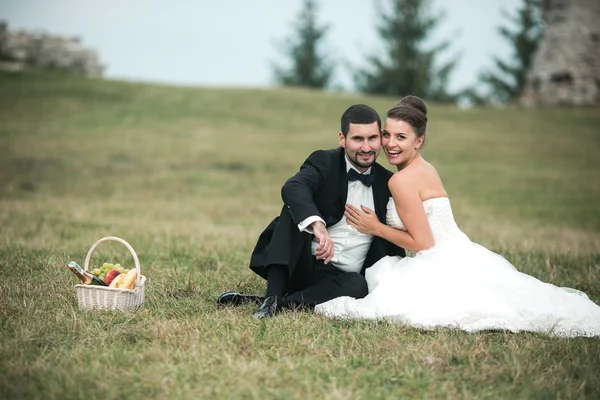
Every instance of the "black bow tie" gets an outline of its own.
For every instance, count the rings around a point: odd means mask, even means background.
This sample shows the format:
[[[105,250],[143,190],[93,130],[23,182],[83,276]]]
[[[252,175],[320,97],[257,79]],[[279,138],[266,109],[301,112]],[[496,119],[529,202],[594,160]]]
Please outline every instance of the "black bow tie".
[[[351,168],[350,168],[347,174],[347,179],[349,182],[352,181],[360,180],[365,186],[370,187],[372,186],[374,179],[374,174],[362,174],[358,173],[355,169]]]

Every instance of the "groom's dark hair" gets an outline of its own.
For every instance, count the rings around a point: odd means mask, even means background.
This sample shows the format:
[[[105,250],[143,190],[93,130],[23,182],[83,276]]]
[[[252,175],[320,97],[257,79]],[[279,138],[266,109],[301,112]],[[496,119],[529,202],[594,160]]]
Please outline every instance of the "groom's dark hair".
[[[381,119],[378,113],[374,109],[369,106],[362,104],[356,104],[347,109],[343,114],[341,118],[341,131],[346,138],[350,124],[371,124],[377,121],[379,130],[381,131]]]

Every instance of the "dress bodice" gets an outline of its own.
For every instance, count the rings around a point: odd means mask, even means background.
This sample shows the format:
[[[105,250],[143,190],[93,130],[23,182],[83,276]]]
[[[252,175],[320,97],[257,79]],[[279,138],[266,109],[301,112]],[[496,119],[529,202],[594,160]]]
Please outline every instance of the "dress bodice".
[[[446,240],[465,236],[458,227],[454,219],[449,199],[446,197],[437,197],[423,201],[423,206],[425,210],[434,238],[436,244]],[[394,228],[407,231],[397,212],[393,198],[390,197],[387,207],[386,221],[388,225]]]

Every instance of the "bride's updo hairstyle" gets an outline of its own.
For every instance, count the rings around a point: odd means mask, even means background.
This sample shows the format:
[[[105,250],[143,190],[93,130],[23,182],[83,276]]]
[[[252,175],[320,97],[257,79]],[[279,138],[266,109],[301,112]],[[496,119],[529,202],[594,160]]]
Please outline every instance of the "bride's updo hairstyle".
[[[400,102],[388,110],[386,117],[391,119],[404,121],[412,126],[413,130],[418,137],[425,136],[427,125],[427,107],[424,101],[418,97],[409,95],[400,100]]]

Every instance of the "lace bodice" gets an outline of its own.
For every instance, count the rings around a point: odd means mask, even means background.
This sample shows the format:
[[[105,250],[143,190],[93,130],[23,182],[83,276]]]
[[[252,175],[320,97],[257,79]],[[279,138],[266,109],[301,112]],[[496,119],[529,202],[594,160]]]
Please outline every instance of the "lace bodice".
[[[454,219],[449,199],[445,197],[430,198],[422,203],[425,210],[436,244],[446,240],[465,236],[458,227]],[[387,207],[386,221],[388,225],[394,228],[407,231],[397,212],[393,198],[390,197]]]

